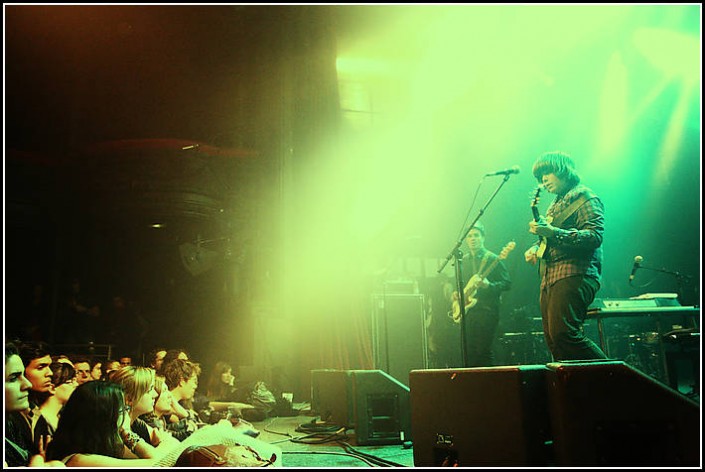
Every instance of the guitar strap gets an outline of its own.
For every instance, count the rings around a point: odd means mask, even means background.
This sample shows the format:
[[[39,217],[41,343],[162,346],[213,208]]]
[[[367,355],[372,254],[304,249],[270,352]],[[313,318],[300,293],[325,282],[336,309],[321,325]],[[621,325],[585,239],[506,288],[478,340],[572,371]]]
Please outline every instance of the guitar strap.
[[[583,193],[558,215],[552,219],[551,224],[552,225],[560,228],[563,223],[581,206],[587,201],[596,195],[589,193]],[[539,262],[539,272],[543,278],[545,274],[546,268],[545,260],[542,258]]]
[[[585,194],[583,194],[574,201],[557,216],[553,218],[551,223],[552,225],[560,228],[567,218],[568,218],[583,204],[590,198],[593,196],[588,196]]]
[[[488,261],[490,256],[490,252],[486,251],[482,259],[481,260],[479,269],[477,268],[476,267],[475,258],[472,259],[473,271],[473,275],[480,274],[484,269]]]

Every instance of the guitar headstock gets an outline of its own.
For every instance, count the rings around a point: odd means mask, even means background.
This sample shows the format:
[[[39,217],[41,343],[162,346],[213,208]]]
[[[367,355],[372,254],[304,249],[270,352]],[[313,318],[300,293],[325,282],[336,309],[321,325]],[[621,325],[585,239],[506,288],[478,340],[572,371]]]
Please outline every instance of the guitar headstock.
[[[515,241],[511,241],[505,245],[501,252],[500,251],[499,258],[502,259],[506,259],[511,251],[515,249],[516,245]]]

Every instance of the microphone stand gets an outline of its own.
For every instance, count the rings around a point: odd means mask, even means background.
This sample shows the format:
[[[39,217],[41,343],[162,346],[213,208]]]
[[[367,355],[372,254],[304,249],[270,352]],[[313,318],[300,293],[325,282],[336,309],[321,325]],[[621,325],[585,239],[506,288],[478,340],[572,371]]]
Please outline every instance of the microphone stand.
[[[503,180],[482,208],[478,212],[478,214],[464,232],[446,257],[440,268],[436,272],[441,273],[452,257],[455,258],[455,268],[456,286],[458,294],[458,301],[461,312],[460,326],[461,348],[461,356],[463,360],[463,367],[468,367],[467,350],[466,327],[464,284],[462,273],[461,263],[463,256],[460,247],[465,240],[470,231],[483,214],[504,184],[509,180],[511,174],[505,174]]]

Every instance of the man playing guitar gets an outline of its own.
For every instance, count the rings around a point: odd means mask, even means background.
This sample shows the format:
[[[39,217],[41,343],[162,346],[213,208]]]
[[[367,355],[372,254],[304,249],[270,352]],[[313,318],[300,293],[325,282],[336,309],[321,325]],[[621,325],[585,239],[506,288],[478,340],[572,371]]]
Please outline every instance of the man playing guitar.
[[[453,309],[450,314],[456,322],[465,322],[466,342],[466,367],[493,366],[492,345],[497,333],[502,292],[511,289],[511,280],[503,260],[514,247],[513,241],[505,247],[501,257],[485,249],[485,232],[484,225],[478,221],[469,232],[466,239],[469,251],[461,261],[462,267],[465,304],[465,309],[460,309],[458,301],[459,297],[457,291],[453,293]]]

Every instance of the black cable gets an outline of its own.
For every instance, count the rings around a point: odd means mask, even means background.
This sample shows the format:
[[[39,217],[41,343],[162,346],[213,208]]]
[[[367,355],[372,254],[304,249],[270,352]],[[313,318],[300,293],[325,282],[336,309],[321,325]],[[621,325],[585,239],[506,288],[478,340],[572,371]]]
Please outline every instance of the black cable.
[[[338,441],[344,449],[351,454],[358,456],[363,457],[371,461],[376,465],[384,467],[407,467],[401,464],[385,459],[357,450],[348,443],[342,441]]]
[[[405,465],[397,463],[393,461],[385,459],[357,450],[346,441],[348,438],[346,432],[348,428],[344,426],[325,424],[316,424],[315,420],[310,423],[301,424],[296,429],[297,432],[310,432],[310,434],[296,438],[290,438],[289,441],[301,444],[320,444],[328,442],[337,442],[345,451],[345,453],[338,453],[326,452],[329,454],[336,454],[354,457],[372,466],[385,467],[406,467]]]
[[[293,438],[289,440],[294,443],[313,444],[318,444],[335,441],[339,441],[347,439],[348,437],[345,433],[346,428],[342,427],[344,428],[339,428],[331,434],[323,433],[314,433],[298,438]],[[320,439],[308,441],[308,438],[318,438]]]
[[[297,427],[295,431],[299,432],[310,433],[320,433],[333,432],[337,431],[343,427],[340,425],[334,425],[326,423],[318,425],[312,422],[313,423],[308,423],[302,424]]]

